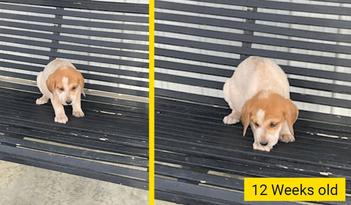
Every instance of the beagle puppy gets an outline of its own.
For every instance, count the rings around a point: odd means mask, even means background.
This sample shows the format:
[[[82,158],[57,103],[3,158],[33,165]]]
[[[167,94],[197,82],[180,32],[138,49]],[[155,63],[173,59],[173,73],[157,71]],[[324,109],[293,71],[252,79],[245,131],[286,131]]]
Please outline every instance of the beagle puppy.
[[[245,136],[247,128],[250,125],[254,138],[253,149],[269,152],[279,140],[286,143],[295,141],[294,134],[293,125],[297,119],[298,115],[298,109],[290,99],[289,84],[287,77],[283,70],[275,63],[270,59],[255,56],[251,56],[239,64],[232,77],[225,82],[223,89],[225,100],[233,112],[223,118],[224,124],[234,124],[241,121],[243,125],[243,136]]]
[[[38,74],[37,79],[37,85],[40,91],[44,95],[36,100],[36,104],[39,105],[47,103],[50,98],[51,103],[55,112],[55,116],[54,121],[56,122],[65,124],[68,120],[64,110],[64,105],[72,105],[73,110],[72,114],[76,117],[84,117],[84,114],[81,108],[81,94],[85,95],[83,91],[84,87],[84,79],[81,73],[77,70],[73,64],[66,60],[62,59],[55,59],[46,66],[43,71]]]

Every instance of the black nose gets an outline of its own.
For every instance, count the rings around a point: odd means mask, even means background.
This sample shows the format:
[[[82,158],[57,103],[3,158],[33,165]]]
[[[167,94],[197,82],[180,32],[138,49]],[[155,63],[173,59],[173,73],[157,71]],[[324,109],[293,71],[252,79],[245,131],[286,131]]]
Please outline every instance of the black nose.
[[[269,143],[267,142],[261,142],[259,143],[263,146],[265,146]]]
[[[66,100],[66,104],[69,105],[73,102],[70,100]]]

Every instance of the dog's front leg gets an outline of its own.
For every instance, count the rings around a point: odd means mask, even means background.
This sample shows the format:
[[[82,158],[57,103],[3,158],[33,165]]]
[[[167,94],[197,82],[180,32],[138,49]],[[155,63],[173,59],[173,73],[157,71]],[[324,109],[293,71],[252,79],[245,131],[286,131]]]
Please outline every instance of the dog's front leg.
[[[273,148],[270,146],[263,146],[258,143],[259,142],[254,142],[253,145],[253,149],[256,150],[270,152],[270,150]]]
[[[79,118],[80,117],[84,117],[84,113],[81,108],[81,98],[80,93],[78,97],[77,95],[77,99],[72,106],[72,115]]]
[[[47,103],[49,99],[49,97],[48,97],[43,94],[42,97],[41,97],[37,99],[36,98],[36,103],[37,105],[41,105]]]
[[[240,112],[239,112],[234,109],[233,109],[231,113],[223,118],[223,123],[226,124],[235,124],[239,122],[240,120],[240,116],[241,116]]]
[[[295,138],[294,137],[290,132],[287,122],[285,121],[283,125],[282,131],[281,131],[280,135],[279,140],[286,143],[293,142],[295,141]]]
[[[55,112],[55,119],[54,117],[55,122],[66,124],[66,123],[68,120],[67,116],[66,116],[63,105],[62,105],[56,97],[53,97],[51,100],[53,108]]]

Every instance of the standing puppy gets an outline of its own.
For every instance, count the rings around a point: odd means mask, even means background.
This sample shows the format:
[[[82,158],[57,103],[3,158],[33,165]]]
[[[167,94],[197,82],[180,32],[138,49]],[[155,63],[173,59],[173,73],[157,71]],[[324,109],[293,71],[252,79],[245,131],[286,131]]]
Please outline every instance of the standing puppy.
[[[295,141],[294,134],[293,125],[297,119],[298,115],[298,109],[290,99],[289,88],[287,77],[283,70],[271,60],[266,58],[251,56],[239,64],[232,77],[226,81],[223,88],[225,101],[227,102],[232,110],[231,114],[227,115],[222,121],[226,124],[235,124],[241,120],[244,128],[243,133],[244,137],[249,124],[253,132],[254,137],[253,150],[270,151],[279,140],[287,143]]]
[[[78,117],[83,117],[84,114],[81,108],[81,94],[83,93],[84,85],[84,79],[81,73],[77,70],[73,64],[66,60],[62,59],[55,59],[48,64],[43,71],[38,74],[37,79],[37,85],[43,96],[37,99],[35,103],[39,105],[47,103],[50,98],[52,105],[55,112],[55,122],[61,123],[65,124],[68,120],[64,110],[63,105],[72,105],[73,111],[73,116]]]

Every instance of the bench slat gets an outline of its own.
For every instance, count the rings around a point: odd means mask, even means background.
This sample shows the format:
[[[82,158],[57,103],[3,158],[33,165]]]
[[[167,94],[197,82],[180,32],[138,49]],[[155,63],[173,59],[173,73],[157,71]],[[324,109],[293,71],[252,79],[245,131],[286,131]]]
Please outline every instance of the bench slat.
[[[320,1],[321,4],[314,4],[290,2],[281,2],[275,1],[257,0],[249,1],[241,0],[234,1],[226,0],[218,0],[214,1],[208,0],[203,0],[203,2],[214,3],[222,4],[233,5],[248,7],[255,7],[271,9],[278,10],[299,11],[303,12],[307,12],[327,14],[345,15],[349,15],[351,11],[350,8],[344,7],[334,6],[330,6],[322,5],[322,3],[327,2],[332,2],[330,1]],[[335,1],[331,0],[334,2],[345,3],[350,3],[346,1],[339,1],[337,0]]]
[[[31,5],[33,4],[28,5],[12,4],[5,3],[1,3],[1,9],[7,10],[11,10],[24,12],[28,12],[53,15],[54,14],[64,16],[78,17],[87,18],[91,18],[103,20],[114,20],[126,22],[147,23],[148,23],[146,15],[138,14],[122,15],[124,14],[118,13],[114,13],[113,15],[109,14],[105,14],[100,12],[98,12],[91,10],[76,9],[74,10],[65,10],[46,7],[40,7]]]
[[[62,0],[58,1],[54,0],[48,0],[44,1],[40,0],[1,0],[2,2],[17,3],[25,4],[30,5],[44,6],[59,7],[82,9],[96,10],[107,11],[121,12],[134,13],[148,14],[148,5],[146,4],[129,3],[123,2],[107,2],[87,0],[81,1]]]
[[[93,54],[102,54],[121,57],[125,57],[136,58],[145,59],[149,58],[147,53],[135,52],[119,50],[115,50],[102,48],[92,47],[73,45],[60,43],[52,46],[52,43],[36,41],[10,37],[1,37],[0,35],[0,41],[11,43],[29,45],[43,47],[42,49],[49,48],[53,48],[72,51],[83,52],[87,52]],[[2,45],[2,49],[9,51],[14,51],[12,50],[17,47],[13,46],[10,46]]]
[[[346,176],[349,181],[351,178],[350,172],[351,166],[347,160],[350,150],[351,144],[346,141],[323,137],[316,138],[313,136],[305,133],[300,128],[300,124],[295,126],[297,141],[291,144],[286,145],[281,143],[274,149],[272,153],[252,152],[252,137],[249,136],[244,138],[234,136],[240,136],[242,131],[241,127],[233,126],[226,126],[222,125],[221,118],[214,121],[199,118],[194,114],[199,112],[195,110],[191,115],[180,105],[189,106],[187,109],[192,110],[198,106],[187,103],[180,103],[169,100],[159,99],[155,102],[163,104],[156,106],[157,113],[156,134],[156,162],[168,163],[180,165],[187,167],[198,175],[201,173],[200,168],[204,169],[205,173],[209,170],[213,170],[222,173],[257,176],[323,176],[322,173],[329,172],[334,176]],[[192,181],[191,178],[168,171],[161,174],[170,177]],[[205,112],[212,113],[216,113],[207,107],[199,105],[199,109],[203,108]],[[201,181],[211,180],[211,176],[202,176]],[[211,181],[217,186],[226,186],[219,182]],[[348,185],[347,191],[351,192],[351,187]],[[172,108],[164,106],[168,103]],[[177,109],[180,109],[176,114]]]
[[[149,73],[130,70],[115,69],[111,68],[103,67],[99,66],[87,65],[76,63],[76,67],[80,68],[84,68],[84,70],[92,71],[95,72],[99,72],[107,74],[121,75],[133,77],[142,78],[148,78],[148,74]],[[1,65],[4,67],[16,69],[20,70],[24,70],[24,66],[26,71],[39,72],[43,70],[44,65],[38,66],[22,64],[19,63],[25,63],[25,61],[17,63],[7,62],[3,61],[5,60],[0,60]]]
[[[302,62],[321,64],[337,66],[342,66],[347,67],[351,62],[350,60],[345,58],[327,57],[314,55],[276,51],[254,48],[245,48],[237,46],[232,46],[232,54],[240,55],[241,54],[248,55],[252,55],[287,60]],[[197,61],[205,63],[211,63],[223,65],[227,66],[231,66],[234,64],[232,58],[227,57],[217,56],[206,54],[201,54],[193,52],[189,52],[172,49],[156,48],[155,53],[159,56],[171,57],[180,59],[185,60]],[[169,43],[170,46],[175,44]],[[182,44],[177,46],[183,47]]]
[[[325,41],[331,41],[331,39],[340,42],[344,42],[351,43],[350,34],[343,34],[302,29],[293,27],[293,28],[284,27],[280,27],[263,24],[250,24],[240,21],[235,21],[223,19],[212,19],[207,17],[197,16],[193,16],[184,14],[180,15],[181,14],[166,13],[156,12],[156,18],[165,21],[174,21],[174,18],[183,23],[194,24],[201,24],[207,26],[219,27],[221,21],[221,28],[245,30],[255,32],[259,32],[271,34],[309,39],[313,35],[313,39]],[[156,29],[169,30],[173,28],[179,27],[179,25],[167,25],[164,23],[156,23]],[[203,36],[202,35],[206,36],[209,31],[200,28],[192,27],[194,34],[196,34],[203,30],[204,31],[197,35]],[[222,35],[218,36],[215,37],[220,39]],[[183,32],[178,30],[179,34]],[[224,31],[223,37],[226,36]],[[183,31],[187,33],[188,30]]]
[[[80,37],[64,36],[56,36],[52,34],[46,33],[42,33],[30,31],[23,31],[4,28],[1,28],[2,33],[5,34],[20,36],[24,36],[34,38],[38,38],[44,40],[52,40],[68,42],[86,45],[88,45],[106,47],[125,49],[129,49],[146,51],[147,50],[147,46],[145,45],[133,43],[121,42],[112,42],[99,40],[79,38]],[[53,46],[50,47],[54,47],[54,44]],[[89,31],[86,32],[89,33]]]
[[[240,10],[236,10],[224,8],[219,8],[200,5],[195,6],[190,4],[178,3],[162,1],[157,1],[156,7],[160,9],[168,9],[180,11],[185,12],[189,12],[193,14],[203,14],[217,16],[239,18],[248,19],[252,19],[265,21],[269,21],[283,23],[290,23],[295,24],[297,21],[300,24],[306,25],[326,27],[326,26],[336,28],[343,28],[347,29],[351,27],[351,22],[344,20],[337,20],[329,18],[305,17],[292,15],[280,14],[274,13],[276,14],[261,12],[248,12]],[[219,23],[218,26],[225,25],[225,21],[222,21],[222,23]],[[179,20],[182,18],[176,18],[173,20]],[[350,12],[350,9],[345,7],[346,10],[347,8]],[[161,17],[160,20],[164,20]],[[318,7],[318,5],[315,6]]]
[[[10,161],[23,164],[49,169],[60,171],[77,175],[84,176],[107,181],[113,182],[145,189],[147,188],[147,182],[145,181],[146,175],[142,176],[144,179],[142,180],[134,177],[130,178],[122,175],[116,175],[109,173],[101,173],[94,171],[94,167],[100,167],[101,170],[107,167],[111,168],[112,166],[105,165],[101,163],[98,164],[94,162],[88,160],[84,161],[70,157],[50,154],[26,149],[18,149],[18,148],[0,145],[1,148],[0,157],[3,160]],[[112,167],[117,171],[119,167]],[[125,172],[133,171],[130,169]]]
[[[15,14],[5,13],[1,12],[0,14],[0,18],[2,18],[14,20],[19,20],[33,22],[38,23],[53,24],[57,24],[75,26],[84,26],[94,28],[116,29],[124,30],[139,31],[146,31],[148,27],[144,25],[138,25],[126,23],[118,23],[116,22],[112,23],[102,22],[97,22],[85,20],[85,21],[81,20],[63,19],[59,19],[51,17],[52,18],[45,17],[41,17],[29,15]]]
[[[141,157],[133,156],[129,156],[125,155],[125,156],[111,154],[98,152],[91,150],[81,150],[73,148],[60,146],[37,142],[29,140],[23,140],[17,139],[12,136],[10,137],[6,137],[0,136],[1,143],[15,146],[19,146],[23,148],[33,149],[48,152],[52,152],[63,155],[69,153],[70,155],[86,159],[97,160],[102,160],[108,162],[115,163],[117,162],[122,164],[138,166],[147,167],[147,161]],[[20,135],[17,136],[20,137]]]

